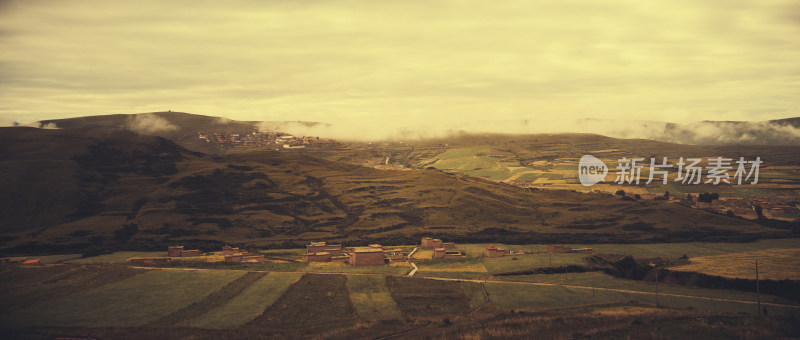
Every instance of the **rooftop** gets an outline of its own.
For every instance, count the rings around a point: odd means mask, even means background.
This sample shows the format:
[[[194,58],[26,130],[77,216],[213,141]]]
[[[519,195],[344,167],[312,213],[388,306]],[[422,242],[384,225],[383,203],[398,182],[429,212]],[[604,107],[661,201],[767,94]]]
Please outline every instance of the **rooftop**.
[[[359,248],[361,249],[357,249],[353,252],[358,253],[383,253],[383,250],[381,249],[369,248]]]

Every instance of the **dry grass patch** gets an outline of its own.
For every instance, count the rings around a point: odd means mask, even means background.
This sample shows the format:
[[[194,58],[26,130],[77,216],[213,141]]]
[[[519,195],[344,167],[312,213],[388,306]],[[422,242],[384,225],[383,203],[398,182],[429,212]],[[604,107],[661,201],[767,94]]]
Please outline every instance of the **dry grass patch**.
[[[354,305],[358,314],[362,319],[370,321],[375,320],[384,320],[401,319],[402,316],[397,305],[393,299],[389,290],[386,285],[386,281],[385,277],[379,276],[362,276],[352,275],[347,277],[347,287],[350,294],[350,298]]]
[[[755,260],[759,263],[759,279],[782,280],[786,279],[793,280],[800,280],[800,249],[767,249],[758,251],[696,257],[691,258],[691,264],[670,268],[675,271],[696,272],[711,275],[732,278],[755,279]]]
[[[387,277],[386,282],[391,292],[393,298],[402,311],[404,315],[411,318],[437,316],[452,314],[462,314],[470,311],[471,294],[467,294],[464,290],[461,282],[429,280],[404,277]]]
[[[294,331],[315,332],[347,327],[354,325],[358,320],[355,309],[349,297],[346,285],[346,277],[342,275],[331,275],[307,274],[293,285],[261,315],[245,326],[251,328],[272,329],[290,332]]]
[[[267,275],[246,287],[243,291],[231,299],[225,304],[215,309],[188,323],[189,326],[213,329],[220,329],[235,328],[245,324],[260,315],[269,306],[282,296],[287,289],[293,284],[298,281],[303,274],[299,273],[284,273],[274,272]]]
[[[593,311],[593,315],[594,314],[605,316],[628,316],[641,315],[662,313],[666,313],[667,311],[663,309],[651,307],[629,306],[613,306],[615,307],[601,308]]]
[[[222,270],[208,271],[152,270],[126,279],[31,306],[12,314],[4,314],[0,320],[0,324],[7,326],[33,327],[50,326],[86,326],[90,327],[117,326],[135,326],[147,324],[176,312],[186,306],[202,300],[212,293],[245,274],[245,271],[228,271]]]

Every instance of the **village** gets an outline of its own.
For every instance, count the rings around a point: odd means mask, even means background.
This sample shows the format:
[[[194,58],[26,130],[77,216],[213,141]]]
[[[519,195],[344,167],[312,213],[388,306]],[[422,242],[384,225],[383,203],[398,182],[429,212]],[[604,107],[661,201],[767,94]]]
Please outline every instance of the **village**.
[[[199,142],[215,145],[222,150],[249,149],[253,148],[260,149],[264,148],[293,150],[294,149],[304,149],[308,147],[333,147],[337,145],[336,141],[332,139],[313,136],[305,136],[297,137],[289,134],[273,131],[263,130],[256,126],[251,133],[237,133],[231,132],[209,131],[197,132],[197,137]]]
[[[167,256],[133,257],[127,259],[129,263],[142,265],[163,264],[178,261],[201,261],[209,263],[241,264],[252,263],[256,264],[269,262],[338,263],[344,266],[377,266],[390,265],[394,263],[418,263],[426,261],[444,259],[462,259],[467,257],[466,248],[459,249],[456,243],[428,237],[423,237],[418,245],[408,252],[404,251],[403,247],[388,247],[378,244],[373,244],[362,247],[345,247],[341,244],[331,244],[324,241],[308,243],[303,253],[294,258],[271,258],[257,251],[241,249],[237,247],[225,246],[219,251],[204,253],[197,249],[185,249],[182,245],[169,246],[167,250]],[[507,249],[493,245],[486,245],[478,256],[493,258],[529,254],[529,252]],[[556,245],[547,245],[547,253],[592,253],[592,248],[573,248]]]
[[[761,210],[761,214],[768,214],[770,218],[782,219],[782,215],[796,215],[800,210],[798,207],[784,201],[767,197],[758,197],[754,196],[746,199],[740,198],[713,199],[708,202],[704,202],[698,199],[695,202],[694,206],[699,209],[714,211],[721,213],[730,213],[736,216],[753,220],[758,218],[759,214],[758,210]],[[695,197],[700,197],[698,193]]]
[[[459,251],[455,242],[447,242],[429,237],[425,237],[409,252],[405,252],[402,247],[385,247],[376,243],[365,247],[345,247],[341,244],[330,244],[324,241],[308,243],[303,253],[294,259],[278,258],[271,258],[257,251],[228,246],[223,246],[220,251],[204,252],[198,249],[186,249],[181,245],[168,246],[166,256],[136,256],[128,258],[126,262],[137,265],[155,265],[187,261],[230,264],[255,264],[271,262],[278,263],[294,262],[311,263],[339,263],[344,266],[381,266],[396,263],[418,263],[426,261],[444,259],[466,259],[466,247]],[[478,256],[489,258],[533,254],[525,251],[507,249],[488,244]],[[35,266],[43,265],[39,258],[33,257],[2,257],[0,261],[0,266],[12,265]],[[573,248],[557,245],[548,245],[546,253],[592,253],[592,248]]]

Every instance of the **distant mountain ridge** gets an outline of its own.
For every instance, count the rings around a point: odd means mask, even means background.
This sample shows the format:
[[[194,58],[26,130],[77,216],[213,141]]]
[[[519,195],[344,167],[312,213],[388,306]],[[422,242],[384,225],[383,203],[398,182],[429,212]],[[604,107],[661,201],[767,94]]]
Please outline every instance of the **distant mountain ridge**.
[[[535,119],[500,121],[484,121],[442,131],[433,130],[428,126],[420,126],[418,133],[412,128],[398,128],[398,134],[386,139],[411,141],[428,139],[447,138],[462,134],[506,133],[510,134],[569,133],[588,133],[623,139],[644,139],[672,143],[692,145],[800,145],[800,117],[762,121],[700,121],[682,124],[651,120],[633,120],[588,118],[569,123],[564,122],[551,126]],[[362,136],[350,136],[343,139],[337,126],[325,123],[302,121],[237,121],[224,118],[177,112],[154,112],[148,113],[81,117],[39,121],[38,126],[66,128],[122,128],[145,134],[163,136],[193,150],[198,148],[182,141],[188,134],[200,131],[225,131],[237,133],[250,133],[254,127],[270,128],[277,131],[292,130],[315,136],[348,140],[362,140]],[[211,148],[204,148],[203,152],[216,152]]]
[[[202,143],[198,137],[199,133],[207,133],[220,132],[230,134],[249,135],[259,128],[263,130],[267,129],[273,132],[280,132],[285,128],[291,126],[301,126],[305,127],[324,126],[325,124],[315,122],[295,121],[239,121],[218,117],[170,111],[166,112],[157,112],[133,114],[122,114],[106,115],[37,121],[39,127],[74,129],[78,128],[94,130],[123,129],[146,135],[159,136],[171,140],[188,149],[208,153],[225,153],[213,139],[210,143]]]

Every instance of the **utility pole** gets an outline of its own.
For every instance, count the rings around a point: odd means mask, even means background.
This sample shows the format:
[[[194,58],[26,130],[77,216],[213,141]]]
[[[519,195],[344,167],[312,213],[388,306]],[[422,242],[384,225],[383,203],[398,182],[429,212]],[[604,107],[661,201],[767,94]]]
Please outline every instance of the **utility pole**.
[[[594,276],[595,272],[593,270],[592,272],[592,295],[593,301],[595,298],[595,280]]]
[[[758,311],[758,315],[761,316],[762,312],[760,300],[760,294],[759,279],[758,262],[756,259],[755,263],[756,281],[757,299]]]
[[[569,267],[565,266],[565,281],[569,280],[568,279],[568,268]]]
[[[548,252],[549,256],[549,266],[552,266],[552,253]]]

